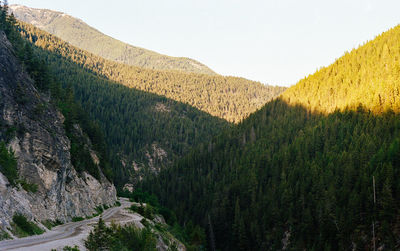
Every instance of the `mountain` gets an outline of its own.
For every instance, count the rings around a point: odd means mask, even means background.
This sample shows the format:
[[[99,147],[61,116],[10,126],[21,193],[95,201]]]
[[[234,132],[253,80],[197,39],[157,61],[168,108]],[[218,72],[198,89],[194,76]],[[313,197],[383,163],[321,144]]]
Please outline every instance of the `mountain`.
[[[49,95],[43,83],[50,84],[44,70],[40,70],[41,65],[28,54],[23,53],[20,46],[24,43],[6,21],[0,7],[0,65],[1,69],[0,78],[0,228],[1,238],[22,234],[15,224],[18,220],[35,227],[35,233],[41,233],[47,223],[65,222],[70,221],[75,217],[82,217],[91,215],[96,212],[94,208],[104,205],[113,205],[116,200],[116,189],[106,176],[106,161],[96,142],[86,135],[91,134],[86,128],[90,123],[82,121],[78,115],[73,120],[66,110],[75,111],[75,104],[68,101],[63,93],[64,98]],[[59,109],[62,105],[66,109]]]
[[[175,70],[179,71],[215,75],[213,71],[206,66],[192,59],[180,57],[172,57],[164,55],[148,50],[127,44],[108,36],[104,34],[80,20],[64,13],[45,9],[35,9],[20,5],[11,5],[10,10],[15,16],[19,20],[32,24],[41,29],[55,35],[65,41],[75,46],[104,58],[118,62],[149,69],[166,70]]]
[[[97,72],[92,66],[96,65],[103,69],[105,60],[83,51],[59,39],[28,24],[20,24],[20,28],[24,38],[34,43],[33,52],[43,64],[48,66],[56,82],[60,82],[64,87],[73,91],[75,99],[98,125],[104,134],[107,145],[110,150],[110,159],[115,175],[115,182],[119,187],[129,180],[135,181],[149,172],[158,172],[161,168],[166,166],[173,160],[187,153],[193,146],[209,140],[223,129],[232,125],[224,120],[210,115],[186,104],[157,95],[124,86],[108,79]],[[153,71],[137,68],[138,70],[146,72]],[[81,58],[87,60],[82,63]],[[71,60],[73,57],[76,61]]]
[[[388,31],[381,34],[373,40],[366,43],[358,48],[346,53],[332,65],[322,68],[314,74],[303,79],[295,86],[286,91],[282,96],[285,101],[292,105],[302,105],[314,111],[326,113],[330,113],[336,110],[354,109],[361,105],[367,109],[375,113],[381,113],[392,109],[396,113],[400,112],[400,102],[399,98],[400,88],[400,52],[399,48],[400,34],[400,26],[396,26]]]
[[[45,250],[53,249],[74,250],[129,250],[187,250],[181,240],[191,248],[195,248],[200,245],[185,235],[193,236],[197,229],[182,228],[169,217],[168,222],[174,226],[167,225],[163,215],[170,215],[170,210],[160,207],[155,207],[141,203],[132,203],[127,199],[116,200],[116,189],[110,181],[113,177],[107,155],[108,150],[98,126],[74,100],[72,89],[55,81],[48,64],[40,60],[38,52],[31,43],[22,38],[13,16],[5,16],[7,5],[0,4],[0,101],[0,250],[14,249]],[[45,235],[22,238],[31,235],[39,235],[46,231]],[[75,223],[63,224],[72,220]],[[178,234],[180,241],[173,236]]]
[[[159,197],[163,205],[173,209],[181,222],[193,222],[201,225],[208,230],[209,245],[222,250],[372,250],[374,245],[381,250],[399,250],[400,208],[400,148],[399,97],[398,86],[400,82],[399,67],[400,26],[397,26],[340,58],[333,64],[302,80],[236,126],[224,131],[218,136],[194,149],[187,155],[174,163],[171,168],[163,170],[157,177],[148,177],[139,185],[142,189]]]
[[[108,79],[122,84],[129,87],[167,97],[176,101],[186,103],[212,115],[222,118],[231,122],[239,122],[253,112],[260,108],[267,102],[278,95],[287,88],[264,85],[260,83],[241,78],[231,77],[225,77],[217,75],[212,76],[204,74],[184,73],[185,72],[151,70],[114,62],[102,58],[77,48],[49,34],[31,26],[21,24],[21,28],[30,36],[35,45],[50,51],[55,52],[95,73]]]
[[[184,155],[194,146],[202,142],[206,142],[225,128],[232,126],[223,120],[200,111],[187,104],[175,101],[185,99],[211,113],[224,114],[238,120],[281,92],[284,88],[267,86],[238,78],[233,78],[200,74],[188,74],[176,72],[148,70],[108,61],[72,46],[61,40],[28,24],[20,23],[20,30],[24,37],[35,45],[35,51],[42,61],[48,64],[57,81],[61,82],[63,86],[72,88],[76,99],[90,115],[92,119],[96,120],[103,131],[112,156],[113,165],[118,185],[122,185],[132,177],[143,177],[147,171],[157,172],[175,159]],[[157,95],[148,92],[165,95],[167,98]],[[128,88],[124,85],[131,85],[136,88]],[[117,168],[119,162],[123,167]]]

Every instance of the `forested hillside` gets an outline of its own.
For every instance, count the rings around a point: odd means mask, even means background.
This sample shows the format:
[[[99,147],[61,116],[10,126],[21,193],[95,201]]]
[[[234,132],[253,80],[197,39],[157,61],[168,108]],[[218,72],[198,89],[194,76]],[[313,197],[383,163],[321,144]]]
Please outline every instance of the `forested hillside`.
[[[167,170],[162,171],[158,177],[150,177],[141,184],[144,190],[155,193],[163,204],[173,208],[182,222],[194,221],[207,229],[211,247],[214,241],[219,250],[371,250],[374,242],[381,250],[400,250],[400,242],[400,131],[398,82],[400,84],[399,63],[400,28],[396,27],[349,54],[345,55],[332,65],[301,81],[277,99],[269,103],[234,128],[227,130],[210,142],[204,143]],[[369,103],[376,97],[381,97],[381,103]],[[374,191],[373,178],[375,182],[376,203],[374,201]]]
[[[60,12],[44,9],[37,9],[19,5],[11,5],[10,9],[19,20],[32,24],[41,29],[55,35],[67,42],[73,45],[107,59],[149,69],[168,70],[176,70],[186,72],[201,73],[205,74],[216,75],[213,71],[203,64],[192,59],[180,57],[173,57],[164,55],[148,50],[127,44],[108,36],[88,25],[81,20]]]
[[[314,111],[318,111],[326,113],[332,112],[336,109],[344,110],[347,107],[354,109],[360,104],[369,109],[375,113],[381,113],[390,109],[396,112],[400,112],[400,101],[399,97],[400,89],[400,25],[382,34],[358,48],[346,53],[332,65],[323,68],[314,74],[303,79],[295,86],[286,91],[281,97],[290,104],[301,104]]]
[[[50,34],[40,30],[29,24],[21,23],[20,25],[24,35],[37,46],[50,52],[58,54],[63,57],[68,59],[86,70],[113,81],[120,83],[125,86],[167,97],[174,100],[188,104],[212,115],[220,117],[232,122],[238,122],[265,104],[265,103],[283,92],[287,88],[269,86],[241,78],[217,76],[211,76],[203,74],[190,74],[173,71],[158,71],[145,69],[109,61],[74,47]]]
[[[45,228],[54,223],[70,221],[74,217],[92,215],[98,206],[115,204],[116,190],[111,182],[113,177],[110,168],[107,151],[100,131],[97,126],[71,97],[71,92],[62,88],[60,83],[55,82],[47,68],[32,52],[30,43],[22,39],[15,26],[15,17],[6,15],[8,6],[0,2],[0,170],[0,240],[43,233]]]
[[[24,37],[40,47],[33,46],[34,51],[28,51],[28,55],[34,53],[43,65],[48,65],[49,69],[56,81],[61,83],[65,89],[72,93],[92,119],[96,121],[105,135],[105,140],[110,151],[110,160],[117,185],[122,185],[131,179],[136,180],[137,176],[142,176],[147,172],[158,172],[160,168],[166,166],[174,159],[186,153],[193,146],[209,140],[223,129],[230,126],[225,120],[209,115],[190,106],[164,97],[127,87],[107,79],[82,65],[75,62],[68,57],[85,56],[90,54],[74,54],[78,51],[83,52],[48,34],[40,31],[29,25],[19,27]],[[57,47],[53,47],[54,41],[58,42]],[[87,62],[92,62],[90,56]],[[43,75],[38,72],[38,76]]]
[[[0,30],[5,32],[8,40],[12,43],[13,51],[17,56],[26,71],[32,79],[36,88],[44,95],[51,95],[51,104],[57,107],[64,117],[63,125],[71,144],[70,150],[72,163],[77,171],[81,173],[85,171],[91,174],[94,178],[100,179],[100,169],[111,182],[113,177],[108,157],[108,151],[105,145],[104,136],[99,127],[94,121],[89,119],[88,115],[74,99],[72,89],[68,88],[64,89],[59,82],[55,81],[48,68],[48,66],[35,55],[32,50],[32,45],[21,37],[17,30],[15,17],[5,15],[8,5],[0,5]],[[0,140],[9,143],[17,133],[22,133],[27,129],[20,125],[9,126],[5,121],[0,121]],[[29,101],[28,94],[24,93],[27,88],[18,83],[13,87],[19,96],[18,101],[20,106],[28,106]],[[33,116],[41,120],[49,104],[39,102],[35,107]],[[94,152],[98,163],[94,163],[92,156]],[[8,133],[1,133],[1,131],[7,131]]]

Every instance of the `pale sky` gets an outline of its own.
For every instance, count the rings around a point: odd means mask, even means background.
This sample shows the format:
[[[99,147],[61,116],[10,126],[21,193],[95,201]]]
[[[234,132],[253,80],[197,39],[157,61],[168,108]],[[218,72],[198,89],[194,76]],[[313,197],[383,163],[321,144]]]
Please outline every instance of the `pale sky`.
[[[204,63],[219,74],[244,77],[252,80],[256,80],[266,84],[291,86],[302,78],[315,72],[317,68],[328,65],[348,51],[392,27],[400,24],[400,0],[216,0],[61,0],[9,0],[10,4],[21,4],[31,7],[58,10],[79,18],[104,33],[127,43],[172,56],[190,57]]]

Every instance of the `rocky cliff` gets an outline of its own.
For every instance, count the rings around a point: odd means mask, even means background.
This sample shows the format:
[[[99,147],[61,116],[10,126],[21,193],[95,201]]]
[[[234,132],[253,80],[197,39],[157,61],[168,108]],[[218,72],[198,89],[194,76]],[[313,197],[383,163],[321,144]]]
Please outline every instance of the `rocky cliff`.
[[[29,184],[34,184],[36,191],[25,191],[20,184],[12,185],[4,175],[0,173],[0,228],[7,228],[14,214],[21,213],[29,219],[38,222],[50,220],[70,221],[73,217],[90,215],[94,213],[94,207],[104,204],[110,205],[115,203],[116,197],[115,187],[109,182],[101,172],[99,181],[86,172],[78,174],[71,163],[70,148],[70,142],[63,127],[64,117],[51,102],[49,95],[40,93],[15,56],[12,46],[7,39],[4,33],[0,31],[0,141],[5,141],[7,145],[14,153],[16,159],[19,179]],[[94,159],[96,153],[92,151]]]

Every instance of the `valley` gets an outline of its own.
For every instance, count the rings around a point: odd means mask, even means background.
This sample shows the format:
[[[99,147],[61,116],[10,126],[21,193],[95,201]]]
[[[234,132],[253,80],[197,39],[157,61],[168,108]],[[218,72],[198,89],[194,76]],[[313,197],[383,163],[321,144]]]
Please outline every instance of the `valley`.
[[[175,58],[123,43],[104,34],[80,20],[62,12],[2,3],[0,7],[0,250],[64,250],[72,250],[76,244],[78,250],[199,250],[400,250],[400,25],[395,26],[338,58],[330,65],[319,69],[288,88],[268,85],[238,77],[218,75],[205,65],[189,58]]]

